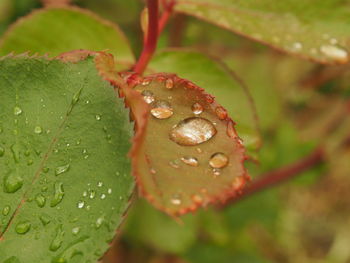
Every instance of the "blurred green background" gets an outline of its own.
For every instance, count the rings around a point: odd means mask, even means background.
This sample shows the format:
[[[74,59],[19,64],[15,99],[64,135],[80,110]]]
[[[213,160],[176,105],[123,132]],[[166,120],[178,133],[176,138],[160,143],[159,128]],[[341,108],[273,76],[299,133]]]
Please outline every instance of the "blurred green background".
[[[177,14],[170,21],[160,39],[158,48],[179,47],[191,48],[222,59],[247,85],[254,99],[259,119],[263,146],[256,155],[258,162],[251,162],[246,165],[254,179],[264,173],[301,159],[321,144],[326,150],[326,161],[286,183],[251,196],[224,208],[209,208],[183,217],[177,221],[156,210],[142,199],[137,199],[111,249],[101,261],[107,263],[263,263],[271,262],[310,263],[350,263],[350,162],[350,147],[349,143],[350,125],[349,111],[350,82],[349,65],[327,66],[314,63],[281,53],[261,44],[188,16]],[[142,48],[142,35],[139,19],[144,3],[136,0],[76,0],[74,4],[92,11],[104,18],[118,24],[130,41],[134,53],[137,57]],[[1,34],[18,18],[41,6],[38,0],[0,0],[0,30]]]

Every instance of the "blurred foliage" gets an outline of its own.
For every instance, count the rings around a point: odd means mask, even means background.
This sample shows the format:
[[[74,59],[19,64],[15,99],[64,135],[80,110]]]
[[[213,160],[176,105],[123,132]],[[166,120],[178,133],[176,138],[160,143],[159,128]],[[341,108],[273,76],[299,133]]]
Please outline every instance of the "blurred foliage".
[[[225,208],[210,208],[193,215],[189,215],[177,221],[155,210],[144,201],[138,200],[132,209],[122,232],[103,261],[107,263],[253,263],[277,262],[285,263],[350,263],[350,257],[350,202],[349,188],[350,184],[350,126],[349,115],[350,77],[349,65],[337,66],[328,66],[311,63],[294,57],[285,55],[270,48],[193,18],[178,14],[170,22],[160,40],[159,47],[185,47],[220,58],[246,82],[254,99],[260,121],[263,146],[259,154],[259,164],[250,163],[249,168],[253,177],[256,178],[263,173],[300,159],[314,149],[316,145],[323,144],[328,153],[325,165],[311,169],[300,176],[280,186],[254,195]],[[142,1],[106,0],[80,0],[75,3],[96,12],[103,17],[118,23],[129,38],[136,55],[142,48],[142,37],[139,22],[139,15],[143,6]],[[0,18],[2,31],[19,16],[27,13],[39,4],[33,0],[1,0],[0,5]],[[321,14],[313,14],[312,19],[322,19]],[[343,16],[331,18],[346,21]],[[320,4],[307,1],[311,6]],[[232,96],[227,89],[227,97]],[[348,0],[342,3],[349,5]],[[278,5],[283,5],[283,0]]]

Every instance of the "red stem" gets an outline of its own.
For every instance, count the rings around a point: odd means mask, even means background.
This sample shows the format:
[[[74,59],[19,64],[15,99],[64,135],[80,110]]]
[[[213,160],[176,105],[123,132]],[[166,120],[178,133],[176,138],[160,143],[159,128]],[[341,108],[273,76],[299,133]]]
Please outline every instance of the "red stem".
[[[133,70],[138,74],[142,74],[146,68],[155,51],[157,45],[158,35],[158,0],[147,0],[148,14],[148,20],[149,18],[148,24],[147,39],[145,44],[144,45],[143,50]]]
[[[173,8],[175,4],[175,0],[169,0],[169,3],[166,4],[165,2],[164,7],[164,11],[160,19],[159,20],[159,25],[158,30],[159,34],[163,31],[173,11]]]
[[[316,165],[320,163],[324,160],[324,152],[322,148],[317,148],[314,152],[300,160],[296,161],[296,162],[286,166],[270,172],[266,173],[256,180],[250,185],[246,187],[242,194],[242,195],[235,197],[226,204],[231,204],[236,202],[240,200],[253,194],[269,188],[277,184],[281,183],[294,177]]]

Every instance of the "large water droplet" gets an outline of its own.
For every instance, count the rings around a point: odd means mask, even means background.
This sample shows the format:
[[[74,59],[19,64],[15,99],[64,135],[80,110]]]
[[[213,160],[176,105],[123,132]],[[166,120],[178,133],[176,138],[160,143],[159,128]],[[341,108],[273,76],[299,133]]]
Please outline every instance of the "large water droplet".
[[[19,190],[23,185],[23,178],[20,176],[12,172],[10,173],[4,177],[4,191],[7,193],[13,193]]]
[[[22,109],[20,107],[16,106],[14,108],[14,115],[16,115],[17,116],[22,114]]]
[[[46,198],[41,194],[37,194],[35,198],[35,200],[38,206],[42,208],[43,207],[44,207],[46,202]]]
[[[15,230],[18,234],[25,234],[29,231],[31,227],[31,223],[28,221],[22,221],[20,222],[16,225]]]
[[[194,103],[191,108],[192,112],[197,115],[201,114],[203,111],[203,106],[199,103]]]
[[[152,103],[152,105],[151,113],[155,118],[160,119],[166,119],[172,116],[173,114],[173,110],[171,104],[168,102],[163,100],[159,100]]]
[[[190,166],[196,167],[197,165],[198,167],[198,162],[197,158],[189,156],[184,156],[186,157],[182,157],[181,160],[181,161]]]
[[[65,232],[64,233],[63,228],[61,224],[57,229],[56,231],[56,235],[52,242],[51,242],[50,246],[50,250],[53,251],[57,251],[61,246],[62,245]]]
[[[150,103],[154,102],[155,98],[153,92],[148,90],[143,90],[145,91],[142,91],[141,95],[142,95],[145,102],[149,104],[152,104]]]
[[[51,201],[50,206],[53,207],[54,207],[61,202],[64,196],[64,192],[63,183],[61,182],[56,182],[54,186],[54,195],[52,200]]]
[[[320,47],[320,51],[325,55],[330,58],[335,60],[339,62],[343,62],[343,63],[347,62],[348,58],[348,52],[344,49],[334,45],[324,45]]]
[[[210,166],[213,168],[222,168],[227,166],[229,161],[228,157],[223,153],[219,152],[212,155],[209,161]]]
[[[198,117],[190,117],[180,122],[174,127],[172,129],[169,135],[171,140],[175,142],[180,145],[187,146],[192,146],[200,144],[205,142],[211,139],[217,132],[217,131],[212,122],[204,118]]]
[[[70,164],[65,165],[61,166],[60,166],[55,169],[55,175],[57,176],[68,171],[70,168]]]

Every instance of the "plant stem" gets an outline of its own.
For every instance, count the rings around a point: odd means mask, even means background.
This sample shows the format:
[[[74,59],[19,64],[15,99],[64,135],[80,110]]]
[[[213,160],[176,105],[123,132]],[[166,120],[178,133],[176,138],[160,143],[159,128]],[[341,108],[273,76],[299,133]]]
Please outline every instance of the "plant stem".
[[[264,174],[259,178],[257,180],[253,181],[251,185],[247,186],[241,195],[235,197],[228,202],[227,205],[235,203],[240,200],[258,192],[265,190],[275,185],[283,182],[297,176],[301,173],[308,170],[316,165],[321,163],[324,159],[324,151],[322,148],[318,148],[310,154],[302,159],[295,162],[286,166]]]
[[[164,4],[164,11],[160,19],[159,18],[158,34],[160,34],[164,29],[173,11],[174,6],[175,4],[175,0],[169,0],[169,2]]]
[[[142,74],[146,68],[155,51],[157,45],[158,35],[158,11],[159,7],[158,4],[158,0],[147,0],[148,14],[148,23],[147,38],[143,48],[143,50],[133,70],[138,74]]]

